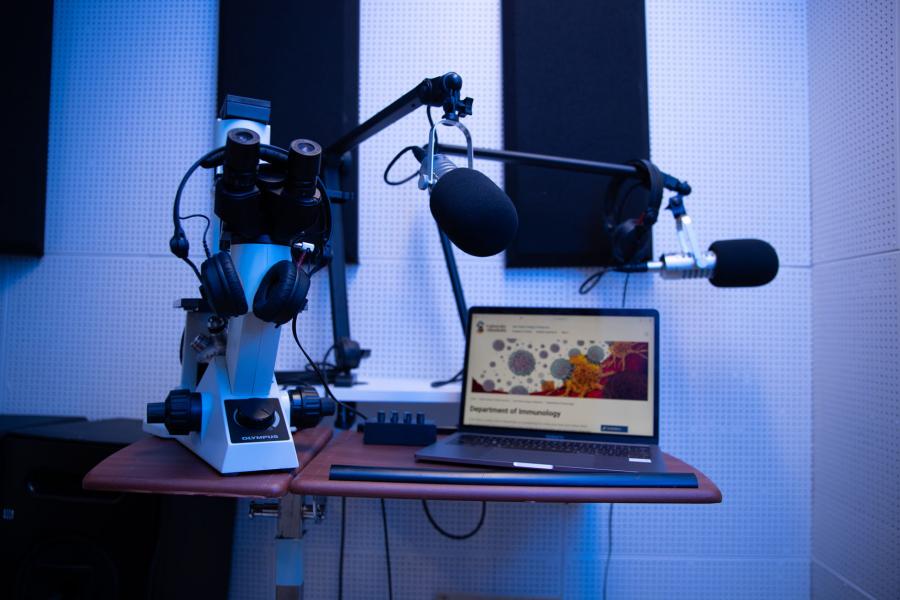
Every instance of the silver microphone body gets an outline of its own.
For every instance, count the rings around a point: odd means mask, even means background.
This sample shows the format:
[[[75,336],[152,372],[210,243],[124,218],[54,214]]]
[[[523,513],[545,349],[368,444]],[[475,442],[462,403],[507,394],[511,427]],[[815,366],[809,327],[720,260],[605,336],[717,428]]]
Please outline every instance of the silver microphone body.
[[[662,255],[659,260],[623,266],[616,269],[625,272],[659,272],[664,279],[708,279],[714,287],[752,287],[766,285],[776,277],[779,267],[779,261],[775,249],[766,242],[754,239],[735,239],[714,242],[707,251],[694,253],[686,252]]]
[[[708,251],[703,253],[700,260],[691,255],[681,253],[663,254],[658,261],[650,261],[646,263],[647,271],[652,272],[659,272],[663,279],[686,279],[709,278],[713,277],[717,259],[715,253]]]
[[[444,175],[457,168],[457,166],[446,154],[434,154],[434,173],[433,171],[434,183]],[[418,184],[419,189],[425,190],[429,187],[427,157],[421,161]]]

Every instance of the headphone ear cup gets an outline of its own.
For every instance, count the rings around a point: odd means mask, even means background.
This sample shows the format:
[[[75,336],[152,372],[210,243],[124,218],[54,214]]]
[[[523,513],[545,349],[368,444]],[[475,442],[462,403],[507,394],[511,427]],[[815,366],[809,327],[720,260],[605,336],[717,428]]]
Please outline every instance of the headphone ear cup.
[[[613,257],[617,264],[626,264],[633,261],[635,257],[643,255],[649,252],[650,234],[651,227],[639,223],[637,219],[632,218],[624,221],[614,228],[611,235]]]
[[[212,309],[219,317],[226,318],[242,315],[248,312],[248,308],[243,288],[230,254],[226,252],[218,252],[201,264],[201,293],[210,305]]]
[[[624,192],[626,198],[619,198],[624,179],[620,178],[614,181],[608,188],[607,209],[605,225],[610,237],[612,259],[617,264],[626,264],[640,257],[642,258],[651,254],[651,230],[657,219],[661,204],[664,186],[663,175],[650,160],[637,160],[629,162],[645,175],[641,186],[647,189],[647,202],[639,218],[622,219],[622,213],[626,207],[625,200],[630,191]]]
[[[261,320],[281,325],[289,321],[305,307],[307,294],[310,286],[309,276],[292,262],[288,260],[282,260],[272,266],[263,278],[255,295],[253,305],[253,312]]]

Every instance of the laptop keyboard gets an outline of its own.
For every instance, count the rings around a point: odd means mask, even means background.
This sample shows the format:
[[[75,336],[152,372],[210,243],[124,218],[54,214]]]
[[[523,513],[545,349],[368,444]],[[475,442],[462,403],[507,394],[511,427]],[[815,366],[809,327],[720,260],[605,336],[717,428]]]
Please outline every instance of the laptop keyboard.
[[[640,446],[591,442],[579,442],[567,440],[541,439],[470,434],[462,434],[457,437],[457,443],[461,445],[502,448],[507,449],[542,451],[629,457],[650,459],[650,449],[646,446]]]

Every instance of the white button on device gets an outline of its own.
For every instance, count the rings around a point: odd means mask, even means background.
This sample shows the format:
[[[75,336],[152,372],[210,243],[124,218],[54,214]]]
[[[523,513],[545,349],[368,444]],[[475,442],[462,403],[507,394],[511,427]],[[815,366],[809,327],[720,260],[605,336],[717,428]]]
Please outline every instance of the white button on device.
[[[526,468],[537,469],[552,470],[552,465],[546,464],[535,463],[519,462],[513,462],[514,467]]]

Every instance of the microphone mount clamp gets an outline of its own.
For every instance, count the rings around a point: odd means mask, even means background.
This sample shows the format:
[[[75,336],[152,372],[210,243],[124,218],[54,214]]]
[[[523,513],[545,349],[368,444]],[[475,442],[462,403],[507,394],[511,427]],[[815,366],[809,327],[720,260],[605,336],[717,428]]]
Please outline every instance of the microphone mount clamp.
[[[671,211],[676,223],[676,230],[679,243],[683,255],[692,259],[698,269],[705,269],[710,266],[707,253],[701,251],[692,225],[692,219],[688,215],[684,203],[684,199],[682,194],[678,193],[669,199],[666,209]]]

